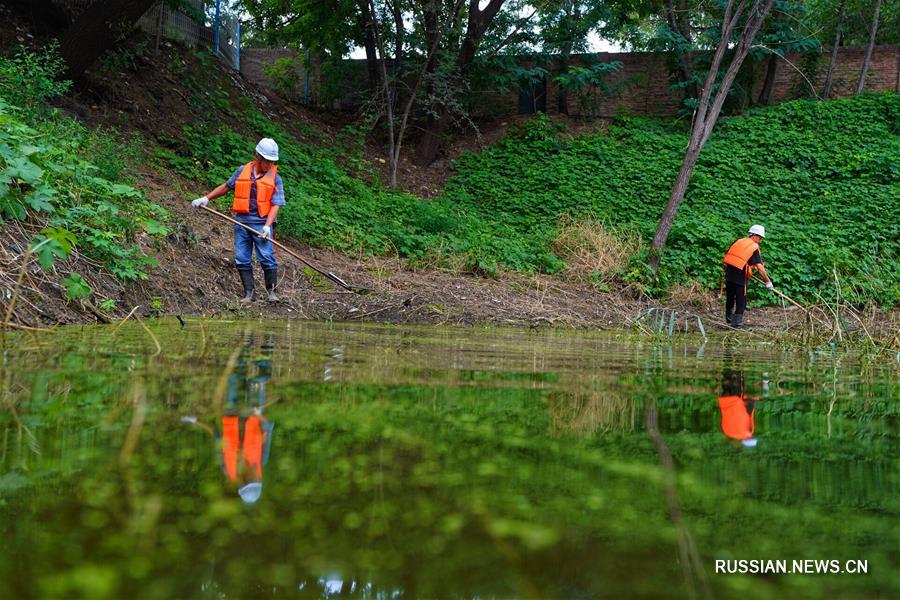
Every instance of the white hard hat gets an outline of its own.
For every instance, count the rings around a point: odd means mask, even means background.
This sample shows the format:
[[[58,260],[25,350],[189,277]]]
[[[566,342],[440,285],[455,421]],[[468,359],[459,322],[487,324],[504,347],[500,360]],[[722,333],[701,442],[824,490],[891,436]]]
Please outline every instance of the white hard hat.
[[[279,157],[279,152],[277,143],[272,138],[263,138],[258,143],[255,150],[261,156],[267,160],[272,161],[278,161]]]
[[[239,488],[238,493],[245,504],[255,504],[261,496],[262,484],[261,482],[251,482]]]
[[[765,230],[764,226],[758,224],[754,224],[749,230],[749,235],[758,235],[763,238],[765,237]],[[277,149],[276,152],[277,154]]]

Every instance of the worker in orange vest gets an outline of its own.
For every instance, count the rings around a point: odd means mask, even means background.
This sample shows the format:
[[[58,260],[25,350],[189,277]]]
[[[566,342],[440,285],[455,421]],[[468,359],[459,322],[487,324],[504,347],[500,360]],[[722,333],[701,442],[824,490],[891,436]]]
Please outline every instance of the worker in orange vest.
[[[744,447],[755,447],[758,443],[754,436],[755,432],[754,415],[756,405],[759,400],[759,396],[751,397],[745,393],[743,370],[737,370],[727,367],[723,370],[721,395],[717,397],[721,415],[721,428],[726,437],[739,441]],[[763,391],[768,392],[768,380],[764,379],[762,383]]]
[[[725,317],[726,321],[731,327],[738,329],[742,327],[747,298],[747,287],[749,279],[754,269],[758,270],[764,281],[767,289],[773,290],[774,286],[766,271],[762,261],[759,248],[761,240],[765,237],[765,228],[758,224],[751,227],[747,237],[735,241],[724,256],[724,285],[726,296],[726,306]]]
[[[183,422],[198,426],[212,435],[216,441],[219,458],[224,475],[245,504],[256,504],[262,492],[263,469],[268,460],[272,438],[273,424],[263,413],[266,403],[266,387],[271,375],[271,360],[266,357],[253,362],[258,371],[255,376],[249,377],[245,350],[228,379],[225,411],[221,419],[221,433],[193,416],[185,416],[181,418]]]
[[[234,195],[232,211],[236,220],[258,232],[254,234],[238,225],[234,225],[234,248],[235,262],[243,287],[243,295],[239,302],[247,304],[253,301],[254,287],[252,256],[255,247],[257,258],[263,269],[266,290],[269,302],[277,302],[277,264],[274,254],[274,229],[279,208],[286,203],[282,179],[277,173],[278,147],[275,141],[264,137],[256,146],[255,160],[237,168],[230,179],[202,197],[192,201],[192,206],[196,208],[207,205],[209,201],[221,197],[233,189]]]

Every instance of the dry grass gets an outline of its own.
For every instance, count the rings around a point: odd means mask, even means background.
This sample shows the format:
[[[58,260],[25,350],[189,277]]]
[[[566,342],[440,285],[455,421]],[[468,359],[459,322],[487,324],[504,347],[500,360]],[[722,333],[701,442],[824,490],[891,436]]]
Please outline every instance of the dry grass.
[[[565,217],[559,234],[552,247],[553,252],[567,263],[566,275],[576,278],[588,276],[596,282],[608,282],[622,269],[626,267],[631,257],[640,252],[643,244],[640,236],[636,232],[616,229],[598,219],[590,218],[574,220]]]
[[[669,304],[673,306],[689,306],[712,311],[717,310],[721,307],[721,303],[719,299],[718,290],[711,290],[696,282],[691,282],[689,285],[677,283],[669,286],[668,291]]]

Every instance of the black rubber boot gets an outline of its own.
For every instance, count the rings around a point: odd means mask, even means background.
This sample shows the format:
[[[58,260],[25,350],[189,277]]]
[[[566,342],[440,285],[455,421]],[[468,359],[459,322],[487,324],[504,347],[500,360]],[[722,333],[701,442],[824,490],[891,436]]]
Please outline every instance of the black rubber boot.
[[[743,319],[744,313],[734,313],[731,323],[731,327],[735,329],[741,329],[743,325]]]
[[[239,269],[238,270],[243,288],[243,297],[239,299],[239,302],[243,304],[248,304],[253,301],[254,285],[253,273],[252,269],[247,270]]]
[[[730,325],[732,322],[733,318],[732,313],[726,310],[725,315],[725,319],[726,323]]]
[[[276,293],[277,281],[277,269],[273,269],[264,271],[265,285],[269,302],[276,302],[279,300]]]

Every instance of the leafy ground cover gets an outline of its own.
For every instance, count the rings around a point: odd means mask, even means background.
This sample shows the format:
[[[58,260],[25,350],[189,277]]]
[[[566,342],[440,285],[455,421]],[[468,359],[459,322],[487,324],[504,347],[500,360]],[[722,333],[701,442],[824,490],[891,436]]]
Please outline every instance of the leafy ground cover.
[[[762,250],[777,284],[787,292],[809,299],[820,293],[827,298],[837,293],[836,276],[844,293],[886,304],[900,303],[898,255],[900,248],[900,127],[900,95],[883,94],[829,102],[797,100],[723,121],[705,149],[671,234],[661,269],[662,282],[697,280],[710,287],[719,287],[722,255],[729,244],[755,222],[766,224],[769,233]],[[549,118],[538,118],[487,151],[464,155],[456,164],[457,174],[448,184],[443,198],[471,212],[514,226],[531,244],[533,257],[542,249],[542,241],[551,238],[561,214],[606,219],[612,226],[638,230],[647,241],[652,236],[680,162],[688,137],[671,123],[659,120],[621,118],[603,133],[568,138]],[[624,275],[640,280],[643,257],[638,256]],[[533,258],[528,266],[535,268],[541,264]]]
[[[90,129],[48,107],[47,100],[66,91],[67,84],[54,80],[62,65],[51,53],[39,55],[23,51],[11,57],[0,59],[0,223],[7,220],[26,222],[34,238],[21,240],[22,250],[34,252],[45,271],[52,269],[55,260],[77,249],[123,281],[146,279],[154,261],[142,252],[136,237],[143,233],[153,236],[166,235],[165,211],[132,186],[125,172],[126,164],[135,151],[134,147],[115,132]],[[70,298],[88,296],[90,289],[78,273],[70,273],[63,281]]]
[[[548,117],[539,117],[511,131],[506,138],[488,150],[464,154],[455,164],[456,172],[439,198],[427,201],[355,179],[340,165],[340,148],[312,147],[299,141],[257,112],[249,109],[242,118],[256,134],[275,137],[282,147],[281,171],[291,200],[282,214],[282,232],[314,244],[364,252],[391,253],[491,274],[499,268],[553,273],[565,268],[564,257],[553,252],[560,234],[573,220],[606,223],[625,237],[634,232],[650,240],[688,140],[680,124],[661,120],[620,118],[602,133],[572,136]],[[839,293],[858,301],[894,305],[900,302],[898,256],[900,212],[898,177],[900,96],[884,94],[830,102],[794,101],[724,121],[704,151],[664,256],[659,280],[652,282],[640,252],[617,274],[625,280],[658,291],[675,282],[696,281],[710,288],[719,287],[722,255],[729,244],[756,221],[769,227],[763,251],[778,286],[799,298],[832,298]],[[186,145],[178,152],[165,153],[182,175],[219,183],[248,158],[248,137],[231,129],[189,126],[185,128]]]

